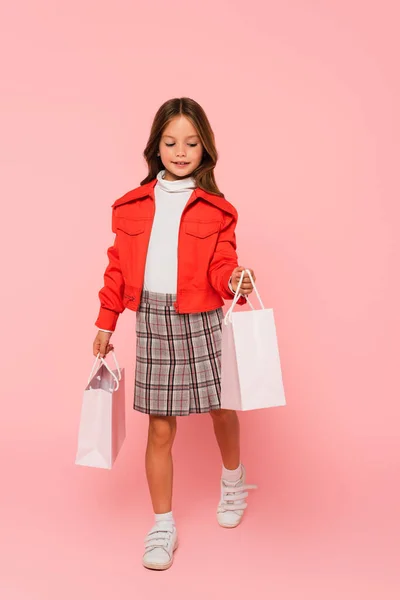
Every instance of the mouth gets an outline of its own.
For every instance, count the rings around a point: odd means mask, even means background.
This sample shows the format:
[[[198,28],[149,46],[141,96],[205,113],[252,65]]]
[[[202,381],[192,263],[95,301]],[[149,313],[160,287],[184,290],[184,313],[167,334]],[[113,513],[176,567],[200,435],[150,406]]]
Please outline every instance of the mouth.
[[[174,165],[179,166],[181,167],[186,166],[190,163],[188,162],[173,162]]]

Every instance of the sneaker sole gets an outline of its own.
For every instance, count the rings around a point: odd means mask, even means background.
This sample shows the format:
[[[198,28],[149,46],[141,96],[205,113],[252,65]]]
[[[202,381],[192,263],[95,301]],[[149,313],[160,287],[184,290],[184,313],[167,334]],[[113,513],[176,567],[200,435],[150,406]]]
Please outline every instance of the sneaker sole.
[[[240,520],[237,524],[233,524],[227,525],[221,524],[218,520],[218,524],[222,527],[227,528],[234,528],[238,526],[241,522]]]
[[[146,560],[142,560],[142,563],[144,567],[152,570],[166,570],[172,566],[174,558],[174,553],[175,551],[178,547],[178,541],[176,541],[175,545],[174,545],[172,557],[170,561],[161,565],[156,563],[149,563],[144,561]]]
[[[223,524],[219,521],[218,517],[220,513],[217,512],[216,514],[217,518],[217,521],[220,526],[226,528],[235,528],[242,522],[244,515],[243,513],[239,521],[235,524]]]

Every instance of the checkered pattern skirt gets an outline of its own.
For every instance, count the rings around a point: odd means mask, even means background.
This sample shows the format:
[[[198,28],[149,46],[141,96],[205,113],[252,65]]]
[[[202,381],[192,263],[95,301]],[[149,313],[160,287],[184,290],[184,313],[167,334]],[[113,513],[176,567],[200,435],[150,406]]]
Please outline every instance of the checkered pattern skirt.
[[[221,345],[223,312],[221,307],[207,312],[181,314],[177,313],[173,305],[176,300],[176,294],[164,294],[143,290],[140,305],[136,315],[136,360],[133,408],[143,413],[167,416],[182,416],[194,413],[201,413],[220,408],[221,374]]]

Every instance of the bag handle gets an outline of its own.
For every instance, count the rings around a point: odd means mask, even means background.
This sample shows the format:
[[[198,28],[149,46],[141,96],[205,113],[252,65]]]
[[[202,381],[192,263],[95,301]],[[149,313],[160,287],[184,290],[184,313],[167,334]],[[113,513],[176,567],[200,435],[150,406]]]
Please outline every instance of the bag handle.
[[[114,361],[117,368],[118,374],[118,379],[112,370],[110,368],[104,358],[99,358],[100,354],[99,352],[96,357],[89,376],[88,383],[90,382],[96,369],[97,364],[99,359],[106,368],[110,373],[114,379],[116,383],[116,387],[115,387],[114,391],[118,390],[119,386],[119,382],[121,379],[121,371],[119,365],[117,361],[116,356],[114,351],[111,351],[113,356]]]
[[[241,274],[234,298],[231,306],[227,312],[224,319],[226,325],[228,320],[232,323],[232,319],[231,315],[238,301],[240,293],[239,291],[244,277],[245,273],[248,273],[251,282],[255,291],[261,307],[263,309],[265,308],[262,301],[254,281],[249,269],[244,269]],[[247,295],[245,296],[252,310],[255,310]]]

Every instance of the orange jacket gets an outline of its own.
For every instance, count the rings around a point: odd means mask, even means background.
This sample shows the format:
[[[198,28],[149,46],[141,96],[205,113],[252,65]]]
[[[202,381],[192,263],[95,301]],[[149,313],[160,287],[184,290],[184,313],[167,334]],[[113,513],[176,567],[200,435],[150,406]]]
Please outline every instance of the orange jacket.
[[[232,299],[234,295],[228,287],[228,282],[234,269],[238,264],[236,249],[235,229],[238,217],[237,211],[226,199],[197,187],[193,191],[183,211],[180,224],[178,240],[178,259],[177,300],[174,305],[177,313],[193,313],[213,310],[223,305],[223,298]],[[104,274],[104,287],[99,291],[100,309],[95,325],[99,328],[114,331],[119,315],[126,308],[136,311],[139,307],[144,278],[147,251],[155,212],[154,187],[158,179],[155,178],[149,182],[130,191],[112,204],[112,230],[115,234],[114,243],[107,251],[109,261]],[[238,305],[247,302],[246,297],[239,296]]]

